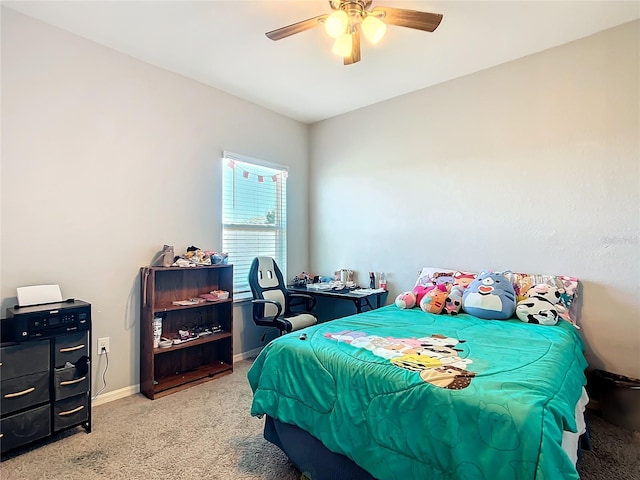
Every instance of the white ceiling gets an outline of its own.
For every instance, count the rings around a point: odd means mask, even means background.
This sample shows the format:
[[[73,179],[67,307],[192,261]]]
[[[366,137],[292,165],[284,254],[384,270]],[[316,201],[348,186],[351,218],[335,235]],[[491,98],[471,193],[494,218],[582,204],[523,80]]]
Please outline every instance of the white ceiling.
[[[412,1],[374,0],[373,6],[389,6],[444,14],[440,27],[433,34],[391,25],[381,43],[374,47],[362,40],[362,62],[347,66],[331,52],[332,41],[320,27],[274,42],[265,37],[265,32],[331,11],[327,0],[283,1],[1,1],[3,5],[149,63],[199,81],[306,123],[311,123],[572,41],[640,17],[640,1],[454,1]]]

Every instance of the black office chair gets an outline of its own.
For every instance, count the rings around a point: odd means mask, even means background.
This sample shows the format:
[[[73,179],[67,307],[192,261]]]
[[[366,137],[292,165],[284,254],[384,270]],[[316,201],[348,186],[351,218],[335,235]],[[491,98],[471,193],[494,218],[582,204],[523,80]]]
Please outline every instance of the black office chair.
[[[255,257],[251,265],[248,276],[249,283],[253,296],[253,319],[256,325],[277,328],[281,335],[293,331],[298,330],[317,323],[317,317],[310,312],[316,307],[316,299],[312,296],[300,293],[288,292],[282,274],[275,261],[270,257]],[[266,334],[262,336],[263,341]]]

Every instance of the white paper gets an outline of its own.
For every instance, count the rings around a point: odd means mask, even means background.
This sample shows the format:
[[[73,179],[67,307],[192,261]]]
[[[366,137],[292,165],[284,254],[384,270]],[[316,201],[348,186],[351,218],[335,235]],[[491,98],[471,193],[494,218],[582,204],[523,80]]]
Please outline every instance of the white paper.
[[[55,285],[37,285],[33,286],[17,287],[17,293],[18,305],[22,307],[26,306],[60,302],[62,302],[62,297],[59,285]]]

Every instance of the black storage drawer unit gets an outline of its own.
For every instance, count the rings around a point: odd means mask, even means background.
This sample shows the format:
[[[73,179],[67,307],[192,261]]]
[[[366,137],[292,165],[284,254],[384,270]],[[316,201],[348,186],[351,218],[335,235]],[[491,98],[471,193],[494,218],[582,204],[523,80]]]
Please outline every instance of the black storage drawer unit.
[[[2,452],[15,448],[46,437],[51,434],[51,405],[47,404],[39,407],[9,416],[0,420],[0,429],[1,433],[0,442]]]
[[[54,400],[60,400],[89,391],[89,376],[90,364],[87,363],[87,368],[79,368],[75,366],[66,367],[55,369],[54,378]]]
[[[79,424],[88,420],[89,410],[89,397],[87,393],[55,402],[54,407],[54,431],[58,431],[70,426]]]
[[[0,389],[2,393],[0,404],[0,414],[4,415],[13,412],[35,406],[39,404],[49,402],[50,398],[49,383],[50,385],[50,373],[47,371],[19,377],[8,380],[3,380],[0,385]]]
[[[11,308],[7,309],[8,318],[1,319],[0,329],[4,343],[0,344],[0,452],[4,453],[73,427],[82,426],[88,434],[91,430],[91,310],[88,302],[70,301],[59,303]]]
[[[16,344],[0,348],[0,377],[3,381],[37,372],[49,371],[50,365],[49,360],[50,356],[49,339],[41,340]]]

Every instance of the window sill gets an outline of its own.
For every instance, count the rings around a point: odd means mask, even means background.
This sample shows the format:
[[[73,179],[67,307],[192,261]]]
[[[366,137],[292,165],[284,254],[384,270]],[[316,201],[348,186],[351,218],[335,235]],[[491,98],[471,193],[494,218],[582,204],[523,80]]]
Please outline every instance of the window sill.
[[[241,292],[243,293],[234,294],[233,302],[234,304],[239,303],[247,303],[252,301],[253,297],[251,293],[249,292]]]

